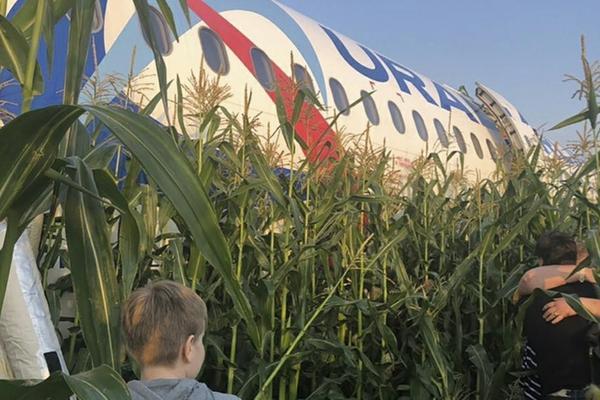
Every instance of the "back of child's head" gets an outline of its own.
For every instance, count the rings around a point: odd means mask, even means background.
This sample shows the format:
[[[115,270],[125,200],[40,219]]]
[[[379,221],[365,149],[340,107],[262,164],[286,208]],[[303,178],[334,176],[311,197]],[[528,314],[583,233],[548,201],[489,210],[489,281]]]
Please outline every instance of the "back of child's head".
[[[173,281],[157,281],[134,291],[123,305],[122,318],[122,326],[126,348],[129,354],[142,366],[162,365],[167,366],[173,365],[177,360],[183,345],[190,335],[200,336],[204,334],[207,323],[207,311],[205,303],[193,290]]]

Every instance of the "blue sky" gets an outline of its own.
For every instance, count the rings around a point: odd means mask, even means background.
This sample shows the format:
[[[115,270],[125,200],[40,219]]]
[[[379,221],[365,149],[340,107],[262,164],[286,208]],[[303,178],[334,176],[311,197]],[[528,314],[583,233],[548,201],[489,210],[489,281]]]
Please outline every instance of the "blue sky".
[[[582,75],[580,56],[580,35],[585,34],[588,60],[600,60],[600,0],[507,0],[501,1],[479,0],[436,1],[430,0],[278,0],[300,12],[435,80],[457,87],[463,84],[473,94],[475,81],[481,82],[502,94],[517,107],[534,128],[545,124],[545,129],[583,109],[584,103],[570,97],[578,87],[572,82],[563,82],[564,74]],[[549,139],[565,143],[576,138],[575,131],[581,126],[577,126],[547,133]]]

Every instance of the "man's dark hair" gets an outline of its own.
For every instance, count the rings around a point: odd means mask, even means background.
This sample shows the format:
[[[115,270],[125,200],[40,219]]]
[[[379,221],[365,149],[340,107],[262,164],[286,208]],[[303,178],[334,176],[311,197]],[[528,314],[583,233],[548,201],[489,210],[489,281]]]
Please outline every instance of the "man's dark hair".
[[[542,265],[556,265],[575,264],[577,257],[577,245],[575,239],[566,233],[555,231],[543,233],[537,241],[534,254],[542,259]]]

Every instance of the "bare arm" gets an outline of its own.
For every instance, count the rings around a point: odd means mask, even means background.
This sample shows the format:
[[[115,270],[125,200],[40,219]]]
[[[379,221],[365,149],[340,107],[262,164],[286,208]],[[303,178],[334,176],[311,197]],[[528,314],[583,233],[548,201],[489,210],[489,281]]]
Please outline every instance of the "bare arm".
[[[561,321],[565,318],[576,315],[576,313],[568,304],[563,297],[555,299],[544,306],[544,311],[543,318],[547,321],[555,324]],[[588,312],[596,317],[600,317],[600,299],[590,298],[580,298],[579,300]]]
[[[588,281],[594,283],[596,282],[591,269],[585,267],[567,279],[575,267],[574,265],[553,265],[534,268],[526,272],[521,279],[518,287],[513,299],[516,302],[523,296],[530,294],[537,288],[545,290],[554,288],[565,284],[579,281],[583,277],[583,281]]]

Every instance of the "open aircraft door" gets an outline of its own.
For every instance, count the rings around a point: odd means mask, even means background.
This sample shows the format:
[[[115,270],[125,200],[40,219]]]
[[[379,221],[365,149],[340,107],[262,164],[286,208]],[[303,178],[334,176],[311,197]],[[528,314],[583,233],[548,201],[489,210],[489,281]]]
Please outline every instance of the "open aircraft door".
[[[494,91],[477,82],[476,85],[476,95],[481,102],[488,113],[494,120],[508,149],[518,149],[524,151],[537,143],[537,136],[532,128],[527,123],[516,108],[502,96]]]

